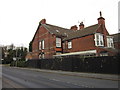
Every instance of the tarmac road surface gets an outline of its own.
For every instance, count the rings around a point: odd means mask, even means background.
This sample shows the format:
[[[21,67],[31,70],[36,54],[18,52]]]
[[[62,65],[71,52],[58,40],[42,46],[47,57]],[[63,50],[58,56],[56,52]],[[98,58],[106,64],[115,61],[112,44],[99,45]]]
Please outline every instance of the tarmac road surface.
[[[58,73],[46,72],[38,71],[29,69],[17,68],[5,66],[3,66],[2,69],[2,87],[5,88],[118,88],[118,81],[114,80],[108,80],[92,78],[83,77],[72,75],[62,74]]]

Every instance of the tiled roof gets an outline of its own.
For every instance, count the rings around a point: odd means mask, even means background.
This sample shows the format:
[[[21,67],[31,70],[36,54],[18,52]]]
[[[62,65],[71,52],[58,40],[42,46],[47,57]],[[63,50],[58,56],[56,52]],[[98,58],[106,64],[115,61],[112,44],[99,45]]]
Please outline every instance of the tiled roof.
[[[66,39],[65,37],[63,41],[67,40],[71,40],[72,39],[81,37],[89,35],[94,34],[100,25],[96,24],[91,26],[90,26],[80,30],[78,30],[72,33],[69,33],[68,37]]]
[[[80,30],[75,30],[77,31],[69,29],[68,29],[53,25],[47,24],[40,24],[38,27],[37,31],[36,32],[37,32],[39,28],[40,25],[44,26],[50,33],[55,34],[55,35],[63,38],[63,41],[70,40],[72,39],[81,37],[89,35],[94,34],[100,25],[96,24],[85,28]],[[33,40],[36,34],[35,32],[35,34],[33,38]]]
[[[47,30],[53,34],[55,34],[57,36],[63,36],[68,37],[66,36],[70,33],[73,33],[75,31],[68,29],[67,29],[53,25],[47,24],[42,24],[42,26],[44,26]]]
[[[70,40],[76,38],[81,37],[95,33],[99,26],[98,24],[93,25],[80,30],[75,31],[75,30],[66,29],[64,28],[53,25],[47,24],[42,24],[48,31],[58,36],[65,36],[65,39],[64,37],[63,41]]]

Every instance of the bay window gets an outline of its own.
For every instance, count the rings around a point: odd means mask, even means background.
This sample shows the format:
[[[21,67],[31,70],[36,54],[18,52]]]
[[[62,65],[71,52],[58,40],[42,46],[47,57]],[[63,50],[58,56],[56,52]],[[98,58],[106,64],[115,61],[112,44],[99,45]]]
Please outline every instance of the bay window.
[[[95,35],[95,45],[98,46],[104,46],[104,43],[103,34],[97,33]]]
[[[113,41],[113,37],[111,36],[107,36],[107,47],[112,47],[113,49],[114,46]]]

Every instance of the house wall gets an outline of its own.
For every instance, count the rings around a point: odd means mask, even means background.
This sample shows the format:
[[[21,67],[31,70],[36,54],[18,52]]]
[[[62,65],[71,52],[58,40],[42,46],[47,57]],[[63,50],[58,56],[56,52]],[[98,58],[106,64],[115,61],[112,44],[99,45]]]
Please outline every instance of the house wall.
[[[107,47],[107,37],[109,34],[105,26],[106,25],[102,25],[97,29],[97,33],[100,33],[104,35],[104,47]]]
[[[94,33],[93,35],[89,35],[89,36],[82,37],[75,39],[72,40],[72,48],[70,49],[68,49],[68,41],[65,41],[63,44],[63,48],[64,46],[63,51],[65,53],[74,52],[87,51],[92,50],[96,50],[97,51],[96,55],[99,56],[100,56],[100,53],[104,51],[107,51],[109,56],[111,56],[115,55],[115,53],[108,51],[98,46],[95,46],[95,38]],[[103,37],[104,41],[104,46],[102,47],[107,47],[107,37],[109,34],[107,30],[104,25],[102,25],[97,29],[96,33],[100,33],[103,34],[104,39]],[[114,45],[117,45],[115,46],[119,48],[118,43]],[[119,44],[120,46],[120,43]]]
[[[114,48],[119,49],[120,51],[120,42],[114,42]]]
[[[42,26],[40,26],[39,30],[38,30],[32,43],[32,51],[33,59],[38,59],[39,58],[39,54],[42,53],[44,53],[44,57],[47,58],[52,58],[52,57],[55,53],[56,52],[55,49],[56,42],[55,44],[56,36],[51,34]],[[44,49],[43,50],[39,50],[39,41],[42,41],[40,40],[44,40]]]
[[[88,35],[90,36],[86,36],[81,38],[73,39],[72,42],[72,48],[70,49],[68,49],[67,41],[65,42],[63,43],[65,44],[63,44],[65,48],[64,49],[63,51],[66,52],[74,52],[83,51],[90,50],[94,50],[95,48],[94,35]]]

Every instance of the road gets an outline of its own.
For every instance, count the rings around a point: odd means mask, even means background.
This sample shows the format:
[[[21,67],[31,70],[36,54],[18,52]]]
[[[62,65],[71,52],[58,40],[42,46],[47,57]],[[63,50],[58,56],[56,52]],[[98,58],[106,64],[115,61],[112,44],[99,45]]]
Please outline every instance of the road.
[[[74,76],[61,74],[57,73],[43,72],[27,69],[17,68],[5,66],[3,66],[2,69],[2,82],[3,88],[118,88],[118,81],[107,80],[91,78],[83,77]]]

